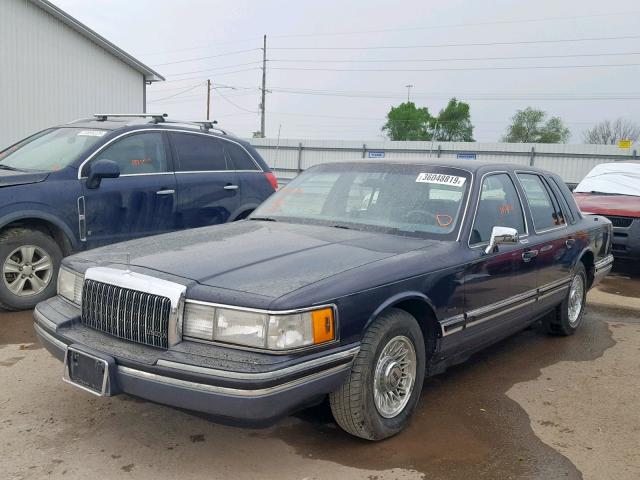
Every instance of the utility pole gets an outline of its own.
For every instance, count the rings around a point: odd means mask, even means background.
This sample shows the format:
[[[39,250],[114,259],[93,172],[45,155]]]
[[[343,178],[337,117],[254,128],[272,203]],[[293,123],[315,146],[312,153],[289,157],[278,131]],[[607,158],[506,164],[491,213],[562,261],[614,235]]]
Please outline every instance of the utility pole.
[[[261,100],[261,128],[260,130],[262,138],[265,138],[265,112],[266,90],[266,56],[267,38],[266,33],[263,38],[263,56],[262,77]]]
[[[411,102],[410,101],[410,92],[412,87],[413,89],[414,85],[410,84],[404,86],[407,88],[407,103]]]
[[[209,78],[207,81],[207,97],[206,116],[206,120],[210,120],[210,110],[211,90],[211,82]]]

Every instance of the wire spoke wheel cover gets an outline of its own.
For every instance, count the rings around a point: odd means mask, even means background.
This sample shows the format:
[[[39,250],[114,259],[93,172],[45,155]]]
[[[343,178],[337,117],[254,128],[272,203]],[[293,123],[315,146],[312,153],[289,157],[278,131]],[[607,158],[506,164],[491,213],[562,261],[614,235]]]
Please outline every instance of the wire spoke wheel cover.
[[[396,336],[387,343],[380,354],[375,368],[373,390],[375,407],[383,418],[392,418],[401,413],[409,401],[415,384],[417,363],[415,349],[411,340],[404,336]]]
[[[51,257],[43,248],[33,245],[23,245],[12,251],[5,259],[3,263],[2,270],[3,281],[7,289],[13,294],[20,297],[25,297],[39,294],[50,284],[54,270],[54,265]]]
[[[575,326],[579,320],[584,301],[584,281],[582,276],[576,275],[573,279],[570,287],[568,303],[568,315],[569,323],[573,326]]]

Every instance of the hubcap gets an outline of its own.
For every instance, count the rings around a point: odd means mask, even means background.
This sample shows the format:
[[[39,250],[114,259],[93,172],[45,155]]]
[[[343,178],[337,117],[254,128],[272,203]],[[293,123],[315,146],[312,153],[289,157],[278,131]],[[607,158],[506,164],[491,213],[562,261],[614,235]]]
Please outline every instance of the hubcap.
[[[569,294],[568,307],[568,319],[571,326],[575,326],[579,320],[583,305],[584,297],[584,282],[582,276],[576,275],[572,281]]]
[[[379,357],[375,368],[373,389],[375,406],[382,417],[392,418],[399,414],[406,406],[411,396],[415,382],[416,368],[416,353],[412,342],[406,336],[398,336],[391,339],[383,349]]]
[[[50,284],[53,273],[53,264],[48,253],[41,248],[33,245],[25,245],[16,249],[8,255],[3,264],[2,274],[5,285],[10,292],[19,297],[24,297],[39,294]]]

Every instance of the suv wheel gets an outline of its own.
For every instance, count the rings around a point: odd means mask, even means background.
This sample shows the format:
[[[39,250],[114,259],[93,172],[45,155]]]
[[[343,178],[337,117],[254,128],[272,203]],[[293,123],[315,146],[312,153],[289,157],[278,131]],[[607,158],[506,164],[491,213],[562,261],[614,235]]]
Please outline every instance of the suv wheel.
[[[404,310],[390,309],[373,323],[365,334],[360,351],[356,357],[348,377],[340,389],[330,394],[330,402],[333,415],[339,426],[352,435],[370,440],[381,440],[399,433],[407,424],[419,399],[425,375],[425,346],[421,329],[415,319]]]
[[[32,308],[39,302],[55,295],[57,274],[62,257],[61,249],[53,239],[40,231],[21,228],[14,228],[0,234],[0,266],[1,270],[0,289],[0,307],[7,310],[19,310]]]

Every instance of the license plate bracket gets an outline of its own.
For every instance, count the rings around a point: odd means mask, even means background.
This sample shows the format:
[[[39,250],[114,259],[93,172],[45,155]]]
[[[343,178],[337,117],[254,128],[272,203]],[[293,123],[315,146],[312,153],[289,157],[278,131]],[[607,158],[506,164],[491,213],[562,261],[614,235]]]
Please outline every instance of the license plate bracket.
[[[110,396],[110,377],[115,363],[113,358],[94,354],[86,351],[71,344],[65,352],[63,381],[73,385],[97,396]]]

